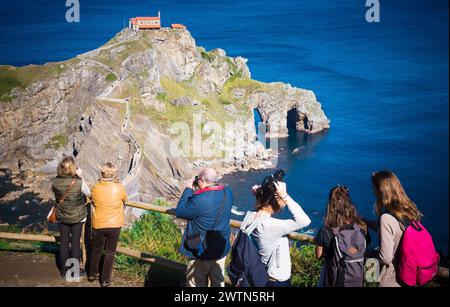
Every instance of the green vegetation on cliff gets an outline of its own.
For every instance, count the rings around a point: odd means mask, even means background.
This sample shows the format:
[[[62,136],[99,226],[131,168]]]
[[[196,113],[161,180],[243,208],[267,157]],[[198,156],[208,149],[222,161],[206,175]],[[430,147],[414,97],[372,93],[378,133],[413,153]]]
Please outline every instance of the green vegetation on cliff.
[[[116,71],[120,71],[122,62],[132,55],[143,51],[147,49],[152,48],[152,44],[149,40],[145,39],[138,39],[132,41],[114,44],[113,41],[111,41],[104,45],[98,55],[94,57],[94,59],[106,65]]]
[[[205,50],[202,50],[201,53],[202,58],[206,60],[211,63],[214,59],[214,54],[213,56],[210,52],[206,52]]]
[[[52,137],[46,145],[46,149],[47,148],[59,149],[67,145],[68,141],[68,136],[65,134],[63,132]]]
[[[0,77],[0,101],[9,101],[11,100],[11,96],[9,95],[12,89],[18,87],[22,87],[22,83],[18,80],[12,77],[6,76],[4,77]]]
[[[33,83],[39,81],[44,81],[50,79],[59,77],[62,73],[75,64],[78,63],[78,59],[72,59],[68,61],[62,62],[48,63],[44,65],[29,65],[20,67],[16,67],[7,65],[0,65],[0,101],[11,101],[11,90],[15,88],[24,89]]]
[[[256,92],[260,92],[269,91],[270,87],[269,85],[252,79],[244,78],[240,77],[240,74],[238,74],[230,77],[230,78],[225,84],[220,95],[223,100],[230,101],[234,103],[238,103],[243,100],[246,101],[250,95]],[[244,97],[239,99],[233,94],[233,90],[244,90]]]
[[[109,73],[105,78],[106,80],[112,82],[117,80],[117,78],[115,74],[111,73]]]
[[[229,100],[223,98],[219,95],[210,95],[204,96],[199,94],[198,90],[187,81],[183,82],[177,82],[167,77],[161,77],[160,83],[165,92],[159,93],[155,96],[156,100],[163,104],[163,110],[157,110],[153,107],[144,104],[139,94],[139,90],[135,82],[129,78],[129,86],[120,95],[121,98],[132,97],[131,103],[132,109],[132,113],[139,114],[145,114],[158,123],[164,128],[168,128],[172,123],[179,122],[186,122],[191,128],[193,121],[193,114],[202,114],[202,122],[212,121],[219,123],[222,127],[226,121],[230,122],[234,121],[233,117],[224,110],[224,106],[233,103]],[[179,98],[186,98],[197,105],[190,104],[177,106],[172,103]],[[249,112],[245,106],[237,105],[238,110],[241,114],[245,114]]]

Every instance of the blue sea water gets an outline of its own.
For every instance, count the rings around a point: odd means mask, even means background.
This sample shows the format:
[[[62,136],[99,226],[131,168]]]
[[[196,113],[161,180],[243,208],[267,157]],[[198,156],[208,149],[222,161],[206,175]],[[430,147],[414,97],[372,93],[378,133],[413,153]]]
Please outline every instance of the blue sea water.
[[[448,0],[382,0],[380,23],[366,23],[365,18],[365,0],[298,0],[158,1],[81,0],[81,23],[67,23],[65,1],[45,0],[0,1],[0,64],[23,65],[65,60],[98,47],[119,31],[130,17],[155,14],[160,9],[164,26],[176,22],[186,24],[199,45],[207,49],[222,48],[230,55],[247,57],[253,78],[266,82],[281,81],[314,91],[331,121],[331,129],[318,135],[309,136],[298,133],[280,141],[281,152],[279,166],[287,170],[286,179],[289,191],[313,218],[312,228],[319,228],[330,188],[338,184],[347,184],[360,213],[373,218],[373,197],[369,176],[374,170],[389,169],[397,174],[411,198],[415,201],[425,216],[423,221],[433,235],[437,246],[448,252],[449,213],[448,180],[449,169],[448,102],[449,95],[448,30]],[[237,207],[251,210],[254,201],[248,191],[253,184],[260,183],[267,171],[232,175],[225,178],[234,189]],[[290,155],[293,149],[302,145],[306,148],[298,155]]]

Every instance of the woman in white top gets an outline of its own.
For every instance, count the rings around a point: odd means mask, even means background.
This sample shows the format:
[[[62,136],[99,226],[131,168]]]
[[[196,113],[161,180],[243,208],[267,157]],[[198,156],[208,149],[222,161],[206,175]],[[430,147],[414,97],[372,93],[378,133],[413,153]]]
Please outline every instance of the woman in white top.
[[[285,183],[280,181],[267,180],[270,176],[264,180],[263,186],[254,186],[253,191],[256,198],[256,212],[248,212],[246,215],[242,225],[243,228],[254,228],[251,237],[257,246],[262,262],[266,266],[269,277],[269,281],[266,286],[271,287],[286,287],[290,286],[291,269],[291,264],[289,242],[287,236],[289,233],[305,227],[312,222],[302,209],[287,193]],[[278,219],[271,216],[279,212],[286,206],[294,218],[288,219]]]

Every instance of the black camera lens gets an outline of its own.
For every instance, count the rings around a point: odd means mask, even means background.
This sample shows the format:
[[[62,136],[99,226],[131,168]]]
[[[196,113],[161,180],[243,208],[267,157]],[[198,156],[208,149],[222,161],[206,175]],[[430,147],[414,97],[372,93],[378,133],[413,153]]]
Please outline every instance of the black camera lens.
[[[282,181],[285,175],[285,173],[282,169],[278,169],[272,174],[266,177],[265,178],[261,186],[262,189],[265,190],[269,190],[273,192],[277,191],[276,190],[276,186],[275,188],[274,182]]]
[[[282,181],[285,175],[285,173],[282,169],[278,169],[273,175],[274,180],[277,181]]]
[[[198,182],[200,178],[198,177],[200,176],[195,176],[195,178],[193,182],[193,186],[195,187],[199,187]]]

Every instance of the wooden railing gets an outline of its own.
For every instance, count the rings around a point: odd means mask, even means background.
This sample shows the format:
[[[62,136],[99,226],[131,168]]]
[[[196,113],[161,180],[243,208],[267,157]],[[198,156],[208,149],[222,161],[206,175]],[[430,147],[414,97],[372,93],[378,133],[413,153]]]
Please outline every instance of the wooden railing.
[[[153,264],[157,264],[171,268],[180,271],[186,271],[186,265],[181,263],[170,260],[126,247],[118,245],[117,252],[128,256],[133,257],[145,262]],[[17,240],[54,243],[58,241],[59,236],[40,235],[34,234],[0,232],[0,239]],[[126,205],[132,207],[175,216],[175,209],[151,204],[136,202],[127,202]],[[310,235],[296,233],[292,233],[287,236],[292,240],[310,243],[314,243],[314,237]],[[441,267],[439,269],[438,276],[445,278],[449,278],[449,269]],[[230,220],[230,226],[234,228],[240,228],[241,222],[234,220]],[[228,279],[225,280],[229,283]]]
[[[138,202],[130,202],[130,201],[126,203],[126,205],[132,207],[146,210],[150,211],[163,213],[175,216],[175,209],[156,205]],[[314,243],[314,237],[310,235],[293,232],[288,235],[288,238],[293,240],[298,241],[309,243]],[[230,227],[239,229],[241,225],[241,222],[236,220],[230,220]]]
[[[145,262],[158,264],[182,271],[186,269],[185,265],[180,263],[163,258],[152,255],[125,247],[119,245],[116,252],[132,257],[137,258]],[[23,241],[28,241],[50,243],[55,243],[59,241],[59,236],[41,235],[36,234],[18,233],[0,232],[0,239],[14,240]]]

